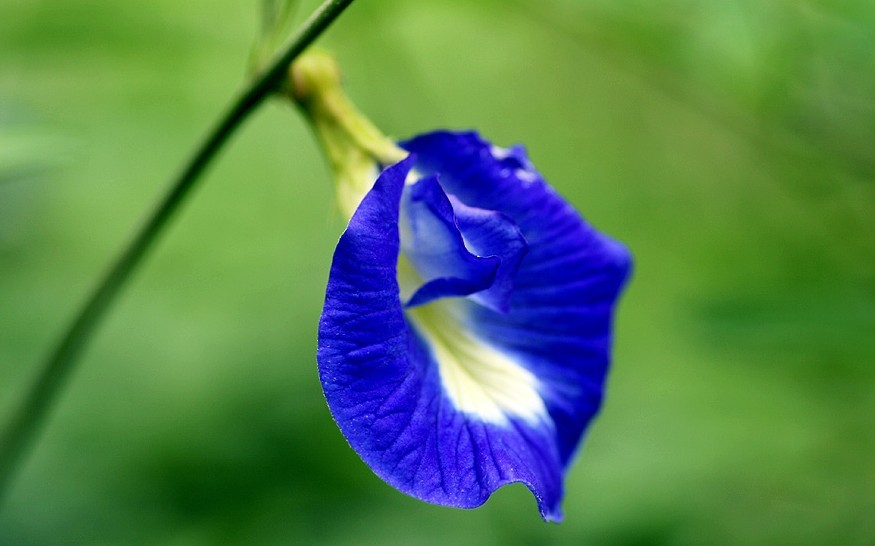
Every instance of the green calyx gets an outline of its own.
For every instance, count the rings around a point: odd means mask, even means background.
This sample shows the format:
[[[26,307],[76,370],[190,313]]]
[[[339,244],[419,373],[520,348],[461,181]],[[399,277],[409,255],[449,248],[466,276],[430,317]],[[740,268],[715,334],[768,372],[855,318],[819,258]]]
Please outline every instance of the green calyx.
[[[335,176],[339,206],[346,216],[350,217],[373,184],[381,168],[395,163],[406,157],[407,153],[379,131],[365,116],[361,114],[343,92],[339,67],[331,55],[321,50],[311,50],[302,55],[291,67],[286,94],[296,102],[308,117],[325,152]]]

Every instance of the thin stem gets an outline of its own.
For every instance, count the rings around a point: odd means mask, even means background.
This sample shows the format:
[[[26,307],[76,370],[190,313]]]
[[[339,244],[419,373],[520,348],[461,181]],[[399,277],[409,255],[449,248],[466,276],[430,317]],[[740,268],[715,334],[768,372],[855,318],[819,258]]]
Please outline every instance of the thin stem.
[[[0,502],[7,489],[15,470],[72,370],[77,358],[93,334],[101,319],[193,187],[207,166],[239,126],[285,80],[290,63],[307,48],[340,14],[354,0],[326,0],[302,26],[266,69],[260,73],[232,104],[203,143],[191,157],[151,216],[117,259],[70,325],[54,350],[45,362],[31,389],[13,414],[0,439]]]

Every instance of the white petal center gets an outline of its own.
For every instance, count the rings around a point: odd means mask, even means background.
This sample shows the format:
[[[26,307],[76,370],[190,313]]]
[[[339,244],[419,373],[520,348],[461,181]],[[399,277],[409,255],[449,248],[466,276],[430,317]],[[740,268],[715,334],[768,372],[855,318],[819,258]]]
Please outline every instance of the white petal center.
[[[549,419],[545,405],[537,389],[538,382],[536,377],[510,357],[472,334],[459,319],[462,308],[458,301],[442,299],[420,307],[406,310],[409,318],[431,349],[438,364],[440,376],[447,395],[458,410],[475,416],[482,420],[498,424],[509,424],[508,417],[517,417],[532,423],[544,422]]]

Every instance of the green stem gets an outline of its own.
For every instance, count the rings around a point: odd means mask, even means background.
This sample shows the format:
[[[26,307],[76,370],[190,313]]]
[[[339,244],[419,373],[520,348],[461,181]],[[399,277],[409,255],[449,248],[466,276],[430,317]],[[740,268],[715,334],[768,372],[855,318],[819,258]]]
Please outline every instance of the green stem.
[[[168,192],[138,233],[118,258],[82,308],[44,364],[30,391],[13,413],[12,418],[0,436],[0,502],[2,500],[16,468],[73,368],[77,358],[93,334],[101,319],[193,187],[205,169],[242,122],[286,79],[289,66],[340,14],[354,0],[326,0],[303,25],[265,70],[261,72],[233,103],[172,184]]]

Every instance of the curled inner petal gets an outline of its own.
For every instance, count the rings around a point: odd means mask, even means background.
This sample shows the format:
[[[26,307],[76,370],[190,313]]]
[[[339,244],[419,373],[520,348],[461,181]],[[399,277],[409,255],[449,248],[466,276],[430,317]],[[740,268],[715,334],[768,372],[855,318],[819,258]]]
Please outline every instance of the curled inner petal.
[[[401,249],[425,283],[414,292],[407,305],[411,307],[424,304],[441,297],[466,295],[486,289],[492,284],[501,261],[495,256],[480,257],[472,254],[467,248],[456,224],[452,205],[440,186],[436,177],[431,176],[405,187],[402,195],[401,216],[399,221]]]
[[[508,309],[514,274],[526,250],[525,240],[513,221],[501,213],[468,206],[443,191],[436,176],[430,176],[405,186],[402,196],[399,222],[402,256],[399,267],[403,295],[408,296],[407,307],[415,307],[443,297],[474,295],[472,299],[490,308],[503,312]]]
[[[456,218],[456,222],[465,242],[466,247],[479,256],[493,255],[501,259],[492,285],[485,290],[472,294],[471,299],[491,309],[504,313],[509,310],[515,275],[528,247],[525,239],[515,222],[505,215],[499,212],[468,206],[451,195],[450,198]]]

